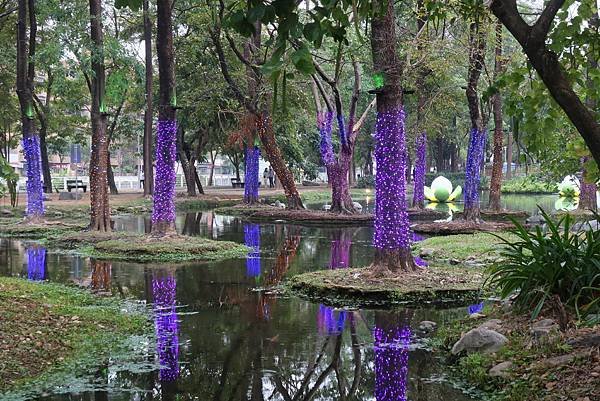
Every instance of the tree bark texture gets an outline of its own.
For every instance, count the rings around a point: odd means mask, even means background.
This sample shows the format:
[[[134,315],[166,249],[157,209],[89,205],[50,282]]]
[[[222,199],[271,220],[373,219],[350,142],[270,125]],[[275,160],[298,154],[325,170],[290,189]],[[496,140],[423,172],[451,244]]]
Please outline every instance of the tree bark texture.
[[[489,200],[489,208],[498,212],[501,208],[500,198],[501,198],[502,169],[503,163],[503,141],[504,143],[503,126],[502,95],[499,92],[493,95],[492,104],[495,128],[493,138],[493,161]],[[494,80],[497,80],[504,70],[504,65],[502,51],[503,42],[502,37],[502,25],[500,21],[497,21],[495,28],[496,41],[495,48]]]
[[[144,186],[144,196],[152,195],[154,186],[153,151],[153,129],[152,125],[153,121],[153,71],[152,48],[152,26],[149,14],[149,0],[143,0],[144,41],[145,45],[145,98],[146,106],[144,116],[143,156]]]
[[[484,67],[485,50],[486,46],[485,32],[478,22],[471,22],[469,29],[469,61],[466,94],[471,122],[470,143],[470,147],[473,151],[468,152],[466,169],[465,192],[465,202],[463,218],[468,221],[480,222],[479,185],[479,170],[481,166],[480,154],[480,136],[485,136],[485,122],[480,107],[478,88],[478,82]]]
[[[374,245],[376,249],[372,269],[374,274],[397,273],[401,271],[416,270],[416,266],[410,250],[409,227],[405,196],[405,171],[386,171],[388,167],[405,168],[406,145],[403,129],[404,121],[401,84],[402,66],[396,52],[396,38],[393,0],[375,0],[372,7],[376,12],[371,21],[371,44],[374,72],[383,76],[383,86],[376,90],[378,122],[375,144],[375,153],[377,161],[376,184],[376,204]],[[402,159],[398,164],[397,155]]]
[[[516,0],[493,0],[490,4],[491,10],[496,16],[512,34],[522,47],[530,62],[548,89],[551,95],[560,106],[581,135],[596,162],[600,165],[600,122],[595,118],[594,114],[584,103],[574,90],[573,85],[560,63],[557,54],[548,48],[547,43],[548,33],[557,12],[564,4],[566,0],[552,0],[545,2],[545,8],[535,23],[531,26],[525,22],[518,11]]]
[[[107,132],[107,118],[104,107],[105,81],[105,71],[103,49],[102,7],[101,0],[89,0],[90,12],[90,27],[92,46],[92,55],[91,59],[93,75],[91,82],[91,95],[92,99],[91,112],[92,138],[90,164],[89,168],[90,184],[91,213],[90,230],[104,232],[111,231],[110,213],[107,176],[108,172],[109,156],[108,148],[109,144]]]
[[[154,188],[153,226],[152,230],[153,234],[162,235],[175,232],[175,207],[174,203],[175,191],[175,162],[177,127],[176,116],[175,71],[172,18],[173,0],[157,0],[157,37],[156,42],[159,71],[159,104],[156,145],[156,176]]]
[[[27,177],[27,200],[26,213],[28,221],[38,221],[44,216],[43,190],[41,180],[40,149],[40,139],[37,133],[33,117],[34,109],[33,98],[35,71],[34,59],[35,55],[37,27],[35,12],[35,0],[19,0],[17,6],[18,19],[17,26],[17,76],[16,87],[20,108],[24,155],[27,163],[26,173]],[[29,23],[29,31],[26,29]]]

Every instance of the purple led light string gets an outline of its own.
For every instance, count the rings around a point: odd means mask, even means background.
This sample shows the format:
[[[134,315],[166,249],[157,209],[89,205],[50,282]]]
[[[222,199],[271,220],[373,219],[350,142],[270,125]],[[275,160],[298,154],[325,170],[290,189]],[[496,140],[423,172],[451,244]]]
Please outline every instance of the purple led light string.
[[[469,314],[470,315],[481,312],[483,309],[483,302],[480,303],[467,306],[467,311]]]
[[[27,269],[28,279],[32,281],[42,281],[46,279],[46,248],[38,246],[34,246],[26,248],[27,260]]]
[[[178,323],[176,309],[176,278],[171,274],[165,276],[153,275],[152,282],[152,292],[154,304],[155,324],[155,328],[157,340],[157,352],[161,368],[159,372],[159,378],[161,382],[170,382],[176,380],[179,375],[179,364],[178,360],[179,352],[178,329]]]
[[[347,143],[347,138],[345,124],[343,115],[336,115],[337,120],[338,124],[339,134],[340,141],[342,145],[346,145]]]
[[[259,165],[260,149],[256,146],[248,146],[245,150],[245,169],[244,202],[247,203],[253,203],[258,201],[259,181]]]
[[[346,318],[346,311],[336,311],[331,307],[320,304],[317,316],[317,324],[318,332],[323,335],[332,334],[341,334],[344,329]]]
[[[597,208],[597,204],[596,197],[597,187],[595,183],[589,183],[585,181],[586,171],[585,165],[590,157],[586,156],[581,159],[582,169],[582,174],[580,182],[580,207],[583,207],[595,209]]]
[[[44,213],[43,188],[41,178],[41,168],[40,149],[39,136],[35,134],[30,134],[25,136],[22,142],[23,146],[24,154],[27,165],[26,173],[27,175],[26,187],[27,195],[27,204],[26,213],[28,217],[42,216]]]
[[[173,120],[158,120],[157,125],[156,148],[156,166],[153,209],[152,218],[152,223],[163,222],[175,222],[175,202],[174,202],[176,178],[175,163],[177,122]]]
[[[405,186],[406,182],[406,147],[404,123],[405,117],[403,109],[399,109],[378,113],[377,118],[375,138],[375,156],[377,168],[375,182],[376,193],[375,208],[375,230],[373,244],[378,249],[410,249],[410,235],[408,215],[406,208]]]
[[[328,166],[335,162],[335,157],[333,152],[333,148],[331,136],[332,127],[333,113],[329,112],[324,113],[320,113],[317,117],[320,135],[320,151],[321,157],[325,165]]]
[[[479,194],[481,166],[483,160],[487,135],[487,130],[480,131],[473,127],[470,132],[470,136],[465,174],[465,188],[464,195],[465,209],[471,208],[479,204],[480,197]]]
[[[252,249],[247,255],[246,262],[246,275],[249,277],[256,277],[260,276],[261,272],[260,247],[260,226],[257,224],[244,224],[244,237],[245,245]]]
[[[413,206],[423,206],[424,202],[424,188],[425,178],[426,158],[427,136],[426,132],[424,130],[421,134],[417,135],[415,142],[416,150],[416,157],[414,175],[414,183]]]
[[[385,330],[375,326],[374,333],[375,373],[375,397],[377,401],[407,401],[407,389],[409,348],[411,332],[409,325],[388,330]]]

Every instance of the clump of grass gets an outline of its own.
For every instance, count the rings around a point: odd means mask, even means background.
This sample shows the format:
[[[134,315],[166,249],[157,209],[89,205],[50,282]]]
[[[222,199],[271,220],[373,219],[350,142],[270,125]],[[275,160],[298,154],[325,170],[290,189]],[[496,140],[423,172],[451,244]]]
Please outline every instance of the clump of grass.
[[[489,233],[476,233],[474,234],[463,234],[444,236],[437,236],[426,238],[425,240],[414,243],[413,248],[417,253],[424,249],[432,250],[432,259],[454,259],[462,261],[470,258],[483,261],[498,257],[504,246],[502,238],[509,240],[513,240],[517,238],[511,233],[505,233],[497,234],[501,237],[494,236]]]
[[[487,281],[489,285],[498,289],[504,298],[516,293],[515,305],[523,310],[532,310],[532,318],[536,318],[548,300],[557,296],[561,303],[570,307],[575,311],[578,319],[600,312],[600,231],[595,231],[590,227],[583,225],[578,229],[573,230],[574,219],[568,214],[556,221],[540,208],[547,230],[546,234],[539,225],[534,231],[530,231],[517,221],[513,221],[516,227],[512,230],[513,238],[498,237],[506,246],[500,253],[504,261],[494,265],[489,269],[490,275]]]

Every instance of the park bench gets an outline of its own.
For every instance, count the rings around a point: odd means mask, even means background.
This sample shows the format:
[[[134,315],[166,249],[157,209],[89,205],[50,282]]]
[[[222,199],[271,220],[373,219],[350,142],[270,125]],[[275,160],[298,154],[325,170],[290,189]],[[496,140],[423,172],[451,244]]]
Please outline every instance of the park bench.
[[[235,178],[231,178],[231,183],[233,188],[244,188],[244,182],[243,182],[239,179]]]
[[[73,188],[82,188],[84,193],[85,192],[87,191],[87,185],[84,184],[82,180],[67,180],[66,183],[67,189],[70,193]]]

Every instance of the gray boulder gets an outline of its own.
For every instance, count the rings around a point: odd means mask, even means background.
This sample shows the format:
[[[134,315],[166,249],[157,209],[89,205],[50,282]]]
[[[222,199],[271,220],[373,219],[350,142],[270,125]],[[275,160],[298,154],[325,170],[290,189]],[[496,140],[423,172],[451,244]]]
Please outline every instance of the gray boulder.
[[[428,333],[432,332],[436,329],[437,325],[437,323],[432,321],[421,321],[419,325],[418,330],[424,333]]]
[[[479,328],[483,328],[485,329],[499,331],[501,328],[502,321],[499,319],[490,319],[480,325]]]
[[[505,361],[496,365],[489,370],[488,374],[492,377],[509,378],[510,376],[510,371],[513,367],[513,363],[509,361]]]
[[[486,354],[494,353],[501,349],[508,340],[505,336],[493,330],[478,327],[471,330],[466,333],[456,342],[452,348],[451,353],[455,355],[463,351],[468,353],[479,352]]]
[[[534,342],[541,343],[548,342],[558,334],[559,327],[554,320],[550,319],[543,319],[532,324],[530,332],[533,338]]]

